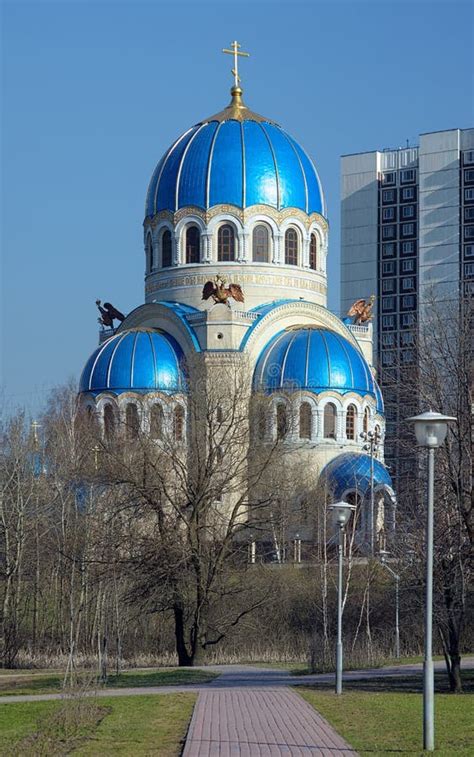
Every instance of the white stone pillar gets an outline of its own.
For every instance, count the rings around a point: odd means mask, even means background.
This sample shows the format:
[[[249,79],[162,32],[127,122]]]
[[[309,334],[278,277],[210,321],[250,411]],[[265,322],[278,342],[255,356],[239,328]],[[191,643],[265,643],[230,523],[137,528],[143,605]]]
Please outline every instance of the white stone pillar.
[[[249,248],[248,240],[249,240],[249,232],[243,232],[238,236],[239,248],[238,262],[242,262],[244,263],[248,262]]]
[[[305,268],[309,268],[309,256],[310,234],[303,234],[302,256],[301,265]]]

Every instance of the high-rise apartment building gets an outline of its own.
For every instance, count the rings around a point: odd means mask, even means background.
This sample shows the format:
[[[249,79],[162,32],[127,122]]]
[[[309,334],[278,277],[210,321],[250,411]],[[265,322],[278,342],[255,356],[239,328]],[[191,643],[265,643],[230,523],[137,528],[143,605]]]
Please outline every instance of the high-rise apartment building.
[[[417,366],[416,335],[423,304],[434,299],[438,301],[456,300],[463,295],[474,294],[474,128],[420,134],[419,146],[361,153],[342,156],[341,220],[341,313],[346,312],[355,299],[375,294],[377,298],[374,313],[374,341],[377,357],[376,362],[386,406],[387,430],[386,459],[397,479],[411,463],[403,454],[404,420],[416,403],[416,397],[403,396],[403,377]]]

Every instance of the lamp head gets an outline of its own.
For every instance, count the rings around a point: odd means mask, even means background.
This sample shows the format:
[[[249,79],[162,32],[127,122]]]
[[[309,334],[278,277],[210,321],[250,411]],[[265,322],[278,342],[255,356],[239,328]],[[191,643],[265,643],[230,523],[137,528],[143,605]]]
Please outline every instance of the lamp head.
[[[334,525],[341,529],[345,527],[349,520],[352,514],[356,509],[356,505],[343,501],[342,501],[329,505],[328,508],[332,514]]]
[[[436,412],[428,411],[419,415],[406,419],[410,422],[414,423],[416,437],[419,446],[429,448],[436,448],[442,445],[446,437],[448,425],[448,423],[456,420],[456,417],[446,416]]]

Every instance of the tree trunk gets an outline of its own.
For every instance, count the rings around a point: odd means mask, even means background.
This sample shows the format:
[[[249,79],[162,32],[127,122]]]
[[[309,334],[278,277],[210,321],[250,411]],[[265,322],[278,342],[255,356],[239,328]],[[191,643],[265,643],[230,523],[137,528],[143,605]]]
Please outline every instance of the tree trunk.
[[[185,629],[183,608],[179,604],[175,604],[173,608],[175,630],[176,650],[178,657],[178,662],[179,666],[193,666],[193,658],[190,656],[186,647],[185,638]]]

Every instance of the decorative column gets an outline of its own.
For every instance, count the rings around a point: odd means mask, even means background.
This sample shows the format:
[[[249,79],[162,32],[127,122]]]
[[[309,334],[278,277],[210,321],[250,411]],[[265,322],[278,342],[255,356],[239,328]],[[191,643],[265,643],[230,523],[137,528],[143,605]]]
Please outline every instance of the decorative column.
[[[239,234],[238,240],[239,244],[239,249],[238,262],[244,263],[248,262],[248,255],[249,249],[248,245],[249,233],[245,231]]]
[[[310,234],[303,234],[303,240],[302,259],[301,263],[304,268],[309,268],[309,252],[310,238]]]
[[[202,249],[201,258],[201,262],[208,264],[212,262],[212,233],[208,232],[203,232],[201,235]]]
[[[181,255],[180,234],[175,232],[173,236],[174,243],[173,246],[173,266],[177,266],[181,264]]]
[[[273,255],[272,263],[277,264],[281,264],[284,253],[284,241],[283,243],[284,234],[278,231],[274,234]]]

